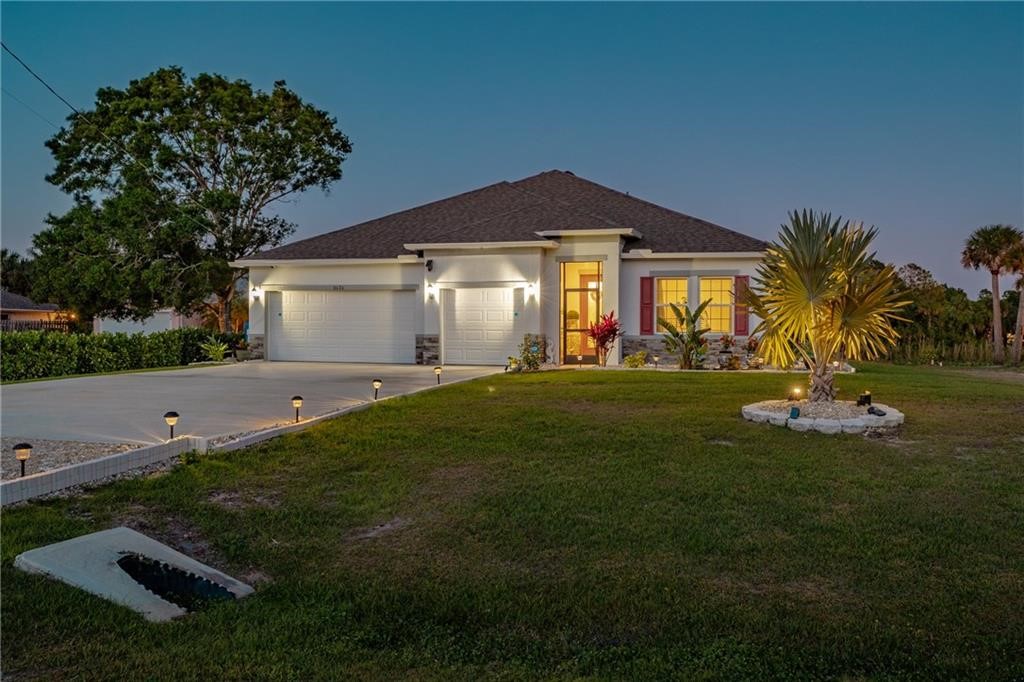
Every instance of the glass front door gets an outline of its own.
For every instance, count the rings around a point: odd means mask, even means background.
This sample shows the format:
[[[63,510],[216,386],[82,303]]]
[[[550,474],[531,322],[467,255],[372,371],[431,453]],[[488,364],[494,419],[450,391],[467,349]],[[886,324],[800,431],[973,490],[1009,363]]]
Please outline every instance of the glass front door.
[[[593,323],[597,322],[601,313],[602,281],[602,262],[566,262],[561,264],[561,356],[563,364],[575,364],[580,363],[593,364],[597,363],[597,352],[592,339],[587,336],[586,332]]]

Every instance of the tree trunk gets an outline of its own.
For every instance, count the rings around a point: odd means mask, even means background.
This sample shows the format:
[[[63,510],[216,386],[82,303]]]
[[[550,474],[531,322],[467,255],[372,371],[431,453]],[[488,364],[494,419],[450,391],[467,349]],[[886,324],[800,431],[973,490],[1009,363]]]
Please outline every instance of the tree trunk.
[[[992,272],[992,277],[993,341],[993,361],[997,364],[1002,364],[1005,360],[1004,337],[1001,314],[1001,305],[999,289],[999,272]]]
[[[810,402],[830,402],[834,401],[836,394],[836,390],[834,386],[834,376],[832,368],[829,363],[819,363],[813,368],[810,379],[810,394],[809,398]]]
[[[220,332],[231,332],[231,296],[219,297],[220,309]]]
[[[1013,362],[1020,365],[1022,358],[1022,337],[1024,337],[1024,281],[1021,281],[1018,287],[1018,307],[1015,327],[1013,332],[1014,336],[1012,351]]]

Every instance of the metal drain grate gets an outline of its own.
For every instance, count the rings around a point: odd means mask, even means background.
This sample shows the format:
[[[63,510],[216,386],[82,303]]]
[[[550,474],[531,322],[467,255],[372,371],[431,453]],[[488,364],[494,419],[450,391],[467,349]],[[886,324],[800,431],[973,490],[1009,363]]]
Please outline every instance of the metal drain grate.
[[[148,590],[163,599],[191,612],[197,611],[216,601],[235,600],[235,595],[224,587],[212,581],[163,562],[138,554],[126,554],[116,561],[118,566],[134,580]]]

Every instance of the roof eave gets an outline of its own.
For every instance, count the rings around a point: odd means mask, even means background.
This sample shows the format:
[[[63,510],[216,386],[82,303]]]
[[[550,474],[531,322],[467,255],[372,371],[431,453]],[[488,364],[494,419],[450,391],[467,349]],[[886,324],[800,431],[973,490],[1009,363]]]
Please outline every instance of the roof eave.
[[[647,249],[634,249],[622,254],[622,259],[690,259],[694,258],[717,259],[735,258],[740,259],[759,259],[764,257],[765,251],[751,251],[717,252],[713,251],[699,252],[657,252]]]
[[[230,267],[242,268],[286,266],[303,266],[307,267],[320,266],[355,265],[405,264],[423,262],[414,254],[403,254],[392,258],[330,258],[308,259],[290,259],[286,258],[274,259],[269,258],[261,259],[241,259],[229,263]]]
[[[596,228],[594,229],[543,230],[535,232],[536,235],[547,238],[552,237],[581,236],[617,236],[635,238],[639,239],[643,237],[641,233],[632,228]]]

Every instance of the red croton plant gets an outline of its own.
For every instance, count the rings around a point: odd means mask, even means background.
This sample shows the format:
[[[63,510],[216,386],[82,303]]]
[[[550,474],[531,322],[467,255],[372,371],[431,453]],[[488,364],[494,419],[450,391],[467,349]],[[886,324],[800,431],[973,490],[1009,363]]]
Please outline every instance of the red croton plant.
[[[597,322],[593,323],[587,331],[587,335],[593,340],[597,350],[600,366],[606,366],[608,352],[615,341],[623,332],[620,321],[616,319],[614,311],[602,315]]]

